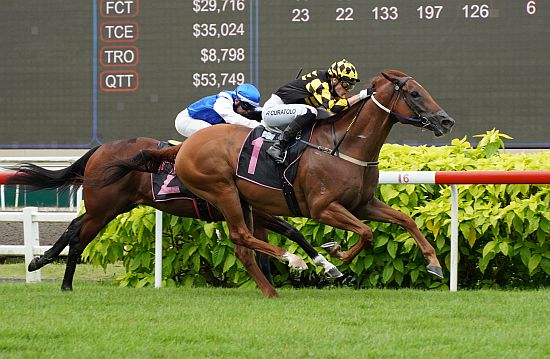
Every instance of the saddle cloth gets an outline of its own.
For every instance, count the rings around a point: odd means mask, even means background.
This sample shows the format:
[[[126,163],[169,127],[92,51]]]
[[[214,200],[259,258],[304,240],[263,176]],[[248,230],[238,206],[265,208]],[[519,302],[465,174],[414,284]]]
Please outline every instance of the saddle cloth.
[[[274,134],[268,131],[263,126],[259,126],[251,130],[241,149],[239,156],[236,174],[238,177],[257,184],[274,189],[281,190],[282,188],[281,178],[277,163],[265,152],[273,143],[275,138]],[[292,185],[295,179],[300,158],[307,145],[298,140],[294,140],[287,148],[286,167],[283,172],[283,176],[288,183]],[[312,132],[312,128],[304,130],[300,138],[309,141]]]
[[[163,162],[159,169],[159,173],[151,173],[151,180],[153,200],[156,202],[175,200],[189,200],[193,201],[197,217],[197,218],[208,221],[212,221],[211,208],[213,206],[206,201],[195,195],[185,187],[177,177],[174,168],[174,164],[170,162]],[[167,142],[160,141],[158,145],[158,149],[170,146],[173,146]]]

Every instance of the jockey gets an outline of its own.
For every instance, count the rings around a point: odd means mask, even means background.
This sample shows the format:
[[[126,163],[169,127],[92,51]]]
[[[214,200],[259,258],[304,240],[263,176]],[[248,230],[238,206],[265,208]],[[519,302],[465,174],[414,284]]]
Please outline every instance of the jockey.
[[[183,136],[188,137],[199,130],[213,125],[222,123],[237,124],[252,128],[261,124],[257,121],[251,120],[243,116],[250,114],[255,111],[261,111],[261,107],[259,107],[260,97],[259,91],[253,84],[245,83],[240,85],[233,91],[223,91],[216,95],[212,95],[201,99],[190,105],[178,114],[175,120],[175,126],[177,131]]]
[[[267,154],[274,158],[279,163],[284,162],[285,154],[287,145],[297,134],[302,129],[313,124],[316,120],[319,111],[325,117],[344,111],[354,104],[368,97],[370,93],[365,89],[355,96],[345,97],[354,87],[356,82],[360,82],[355,65],[344,59],[334,63],[326,70],[316,70],[300,77],[279,88],[263,106],[262,118],[265,125],[272,128],[286,127],[282,132],[277,141],[267,150]]]

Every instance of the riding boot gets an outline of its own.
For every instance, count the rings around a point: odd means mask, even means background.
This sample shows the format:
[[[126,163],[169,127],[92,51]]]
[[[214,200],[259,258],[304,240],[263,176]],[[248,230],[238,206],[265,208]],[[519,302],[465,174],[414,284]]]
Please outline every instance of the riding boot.
[[[272,146],[267,149],[267,154],[273,158],[274,158],[277,163],[283,163],[285,159],[286,155],[286,148],[291,140],[304,128],[314,123],[316,119],[316,115],[309,110],[303,115],[299,116],[290,123],[283,131],[279,137]]]

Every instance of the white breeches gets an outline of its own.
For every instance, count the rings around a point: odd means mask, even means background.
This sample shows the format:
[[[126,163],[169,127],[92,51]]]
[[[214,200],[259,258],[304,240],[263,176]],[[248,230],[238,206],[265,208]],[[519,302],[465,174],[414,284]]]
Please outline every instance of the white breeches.
[[[267,127],[274,128],[283,128],[299,116],[303,115],[309,110],[317,116],[318,112],[317,109],[311,106],[303,104],[285,104],[279,96],[273,94],[269,100],[263,105],[262,116],[263,122]]]
[[[212,126],[211,124],[205,121],[197,119],[192,118],[189,114],[187,109],[182,110],[177,116],[175,120],[175,128],[182,136],[186,137],[190,137],[194,133],[201,129],[206,128]]]

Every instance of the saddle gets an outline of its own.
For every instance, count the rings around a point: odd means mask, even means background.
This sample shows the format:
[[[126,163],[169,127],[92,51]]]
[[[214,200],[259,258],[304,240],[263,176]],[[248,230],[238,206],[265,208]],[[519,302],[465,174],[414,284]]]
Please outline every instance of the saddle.
[[[299,140],[302,138],[309,140],[312,132],[312,128],[306,129],[302,135],[289,144],[287,148],[286,163],[281,165],[277,164],[271,157],[267,155],[266,150],[275,142],[276,136],[274,133],[268,131],[263,126],[259,126],[251,130],[242,147],[239,156],[236,176],[265,187],[282,191],[283,187],[283,179],[291,186],[295,179],[300,158],[307,145]],[[282,179],[279,173],[279,166],[282,166]]]
[[[179,180],[176,175],[173,163],[165,161],[160,165],[158,173],[152,173],[151,176],[152,194],[154,202],[158,202],[174,200],[189,200],[193,202],[198,220],[213,221],[211,211],[212,205],[206,201],[192,193]],[[157,147],[159,149],[176,145],[172,143],[160,141]]]
[[[266,130],[263,126],[258,126],[252,130],[247,137],[241,149],[239,156],[236,174],[238,177],[262,186],[277,190],[282,190],[289,208],[295,216],[302,216],[299,206],[294,193],[293,185],[297,172],[299,161],[303,152],[308,145],[300,139],[304,138],[310,140],[314,126],[306,129],[287,146],[286,160],[284,164],[276,163],[266,152],[276,139],[275,134]]]

